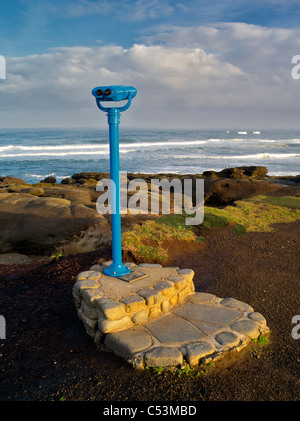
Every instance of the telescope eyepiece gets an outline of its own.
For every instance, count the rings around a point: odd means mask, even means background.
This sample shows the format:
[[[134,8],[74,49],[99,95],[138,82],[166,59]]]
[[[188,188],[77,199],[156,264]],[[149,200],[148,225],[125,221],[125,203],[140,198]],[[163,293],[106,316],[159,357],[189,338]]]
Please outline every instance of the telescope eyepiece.
[[[92,94],[95,98],[96,96],[97,101],[115,101],[113,102],[121,101],[130,100],[135,97],[137,91],[134,87],[130,86],[118,85],[108,85],[106,86],[100,86],[96,87],[92,90]]]

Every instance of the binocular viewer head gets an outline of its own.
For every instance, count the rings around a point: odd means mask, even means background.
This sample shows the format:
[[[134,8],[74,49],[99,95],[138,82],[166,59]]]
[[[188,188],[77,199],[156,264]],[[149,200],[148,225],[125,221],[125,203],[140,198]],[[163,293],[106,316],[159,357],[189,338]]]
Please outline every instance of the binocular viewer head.
[[[92,94],[97,100],[102,101],[119,101],[128,100],[134,98],[136,95],[137,91],[134,87],[121,85],[112,85],[108,86],[102,86],[96,87],[92,90]]]

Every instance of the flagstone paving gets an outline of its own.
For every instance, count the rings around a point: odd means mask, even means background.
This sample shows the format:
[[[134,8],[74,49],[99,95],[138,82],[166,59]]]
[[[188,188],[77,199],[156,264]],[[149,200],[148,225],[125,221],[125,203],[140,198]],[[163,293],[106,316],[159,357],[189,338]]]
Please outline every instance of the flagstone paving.
[[[260,335],[269,332],[265,317],[256,311],[249,305],[232,297],[221,298],[209,293],[195,292],[193,281],[194,272],[190,269],[164,268],[160,265],[143,264],[139,265],[129,264],[133,275],[126,281],[104,275],[103,270],[110,262],[100,265],[95,265],[88,271],[79,273],[73,289],[73,295],[79,317],[83,322],[88,334],[92,336],[96,344],[104,343],[106,347],[129,362],[136,368],[152,367],[181,366],[186,362],[193,366],[219,358],[232,351],[239,351]]]

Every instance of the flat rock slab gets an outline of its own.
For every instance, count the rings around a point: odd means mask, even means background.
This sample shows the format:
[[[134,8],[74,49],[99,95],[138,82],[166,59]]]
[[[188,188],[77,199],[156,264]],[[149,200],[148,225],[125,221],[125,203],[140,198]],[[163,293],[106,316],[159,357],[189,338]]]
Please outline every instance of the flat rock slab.
[[[165,314],[136,328],[129,329],[124,332],[110,333],[106,336],[105,345],[117,354],[124,357],[136,368],[142,369],[146,366],[153,367],[159,367],[182,366],[184,359],[192,366],[220,358],[228,352],[239,351],[260,335],[269,331],[265,319],[260,313],[254,312],[250,306],[237,300],[224,301],[226,305],[230,301],[230,307],[221,305],[223,299],[210,294],[196,292],[186,298],[185,302],[180,304]],[[232,307],[234,302],[237,308]]]
[[[133,276],[137,270],[138,274],[142,272],[145,276],[138,279],[132,282],[126,282],[119,278],[115,278],[110,276],[105,275],[102,270],[101,285],[104,295],[112,299],[120,299],[136,292],[139,290],[153,287],[156,282],[161,279],[165,279],[173,275],[177,275],[176,269],[172,268],[163,268],[159,265],[152,267],[138,265],[131,268]]]
[[[203,322],[211,323],[221,325],[226,325],[241,316],[242,312],[234,309],[218,306],[199,303],[192,303],[188,302],[183,304],[179,307],[173,311],[174,314],[188,320],[193,321],[193,320]]]
[[[114,332],[106,336],[105,343],[106,346],[111,349],[118,355],[127,358],[140,351],[150,347],[152,344],[152,340],[150,335],[142,331],[138,330],[127,330],[129,331]]]
[[[154,367],[175,366],[183,364],[183,357],[181,352],[177,348],[171,347],[158,347],[146,353],[145,358],[145,363],[150,367]]]
[[[174,312],[170,312],[170,314],[165,315],[154,321],[144,325],[147,330],[160,342],[166,344],[170,344],[180,342],[185,342],[196,341],[205,335],[188,321],[182,318],[175,315]]]

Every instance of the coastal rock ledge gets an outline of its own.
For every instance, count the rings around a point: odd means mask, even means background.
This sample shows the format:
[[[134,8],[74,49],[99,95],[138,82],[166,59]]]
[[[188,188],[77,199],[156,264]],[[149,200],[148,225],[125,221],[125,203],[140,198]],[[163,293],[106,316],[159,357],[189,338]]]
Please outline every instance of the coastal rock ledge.
[[[110,178],[108,173],[77,173],[57,184],[55,177],[47,177],[36,184],[28,184],[22,179],[9,176],[0,176],[0,253],[5,262],[4,254],[15,253],[34,258],[36,256],[46,257],[59,253],[66,255],[94,251],[101,247],[111,245],[111,238],[110,219],[108,215],[101,216],[96,209],[96,202],[101,192],[96,191],[96,185],[98,180]],[[226,206],[231,205],[236,201],[259,195],[300,196],[300,176],[282,177],[275,177],[267,176],[268,168],[257,166],[227,168],[221,171],[206,171],[201,174],[143,174],[127,173],[127,182],[137,178],[145,180],[149,187],[153,178],[170,180],[177,178],[182,179],[204,179],[204,201],[206,206]],[[135,223],[148,218],[146,215],[130,215],[122,220],[122,229],[127,230]]]
[[[35,188],[33,192],[13,193],[2,192],[0,196],[0,224],[1,228],[0,247],[0,253],[19,253],[27,255],[45,256],[60,252],[66,255],[75,253],[92,251],[104,245],[109,245],[111,236],[110,226],[106,219],[95,210],[80,203],[59,197],[39,197]]]

